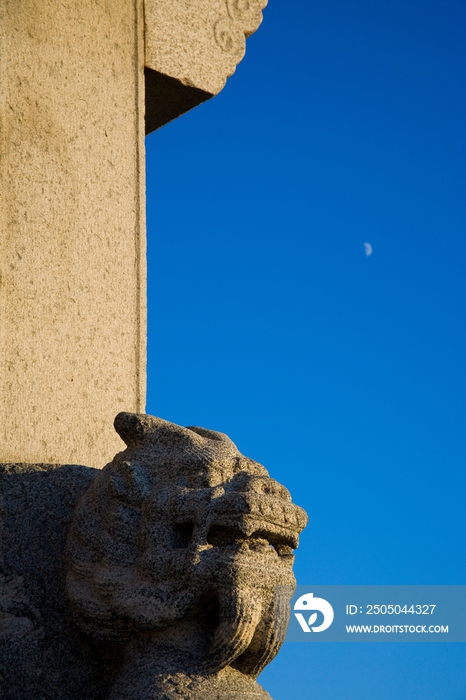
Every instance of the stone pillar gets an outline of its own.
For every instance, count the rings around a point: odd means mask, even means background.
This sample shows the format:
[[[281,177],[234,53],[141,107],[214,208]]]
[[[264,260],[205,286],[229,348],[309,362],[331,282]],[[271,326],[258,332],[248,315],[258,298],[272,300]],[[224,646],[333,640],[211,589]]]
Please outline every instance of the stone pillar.
[[[143,9],[141,0],[65,0],[3,0],[0,10],[1,143],[0,188],[2,201],[0,213],[1,247],[0,462],[83,463],[101,468],[121,445],[111,426],[117,410],[143,411],[145,407],[145,321],[144,76]]]
[[[264,0],[144,0],[110,0],[3,0],[0,10],[0,189],[1,193],[0,226],[0,463],[79,463],[101,468],[122,445],[110,426],[117,411],[143,412],[145,407],[146,310],[145,265],[144,136],[218,93],[245,53],[245,39],[260,25]]]

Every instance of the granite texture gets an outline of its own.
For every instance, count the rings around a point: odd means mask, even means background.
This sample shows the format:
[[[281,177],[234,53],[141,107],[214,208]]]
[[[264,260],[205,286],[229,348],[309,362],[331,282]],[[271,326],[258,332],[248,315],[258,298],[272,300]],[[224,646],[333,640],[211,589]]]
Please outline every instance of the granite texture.
[[[288,490],[269,477],[264,467],[241,454],[226,435],[200,428],[183,428],[151,416],[123,413],[116,417],[115,428],[128,447],[101,471],[81,466],[11,465],[1,466],[0,539],[0,698],[7,700],[172,700],[264,700],[270,697],[256,682],[257,675],[275,656],[283,641],[289,617],[289,599],[294,589],[293,552],[307,519],[304,511],[292,503]]]
[[[217,94],[244,54],[246,37],[259,26],[266,0],[71,0],[2,0],[0,11],[0,397],[0,462],[81,463],[100,469],[118,448],[118,439],[110,427],[115,411],[145,411],[146,383],[145,135]]]
[[[0,699],[5,700],[88,700],[106,697],[109,676],[94,650],[72,622],[65,590],[64,554],[66,539],[76,503],[92,482],[96,471],[82,466],[30,465],[0,465]]]
[[[202,102],[202,95],[212,96],[218,94],[245,55],[245,39],[256,31],[262,21],[262,11],[267,4],[267,0],[197,0],[190,2],[183,0],[145,0],[144,6],[145,18],[145,64],[147,68],[175,79],[184,87],[184,94],[197,94]]]
[[[144,26],[142,0],[104,2],[99,0],[1,0],[0,11],[0,462],[84,464],[101,469],[120,446],[111,424],[116,412],[145,410],[146,357],[144,81]]]

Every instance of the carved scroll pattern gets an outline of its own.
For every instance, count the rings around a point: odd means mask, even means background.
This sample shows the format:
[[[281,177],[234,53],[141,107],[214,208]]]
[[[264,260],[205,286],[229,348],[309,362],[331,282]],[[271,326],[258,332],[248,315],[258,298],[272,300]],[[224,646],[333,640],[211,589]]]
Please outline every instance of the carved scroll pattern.
[[[228,53],[235,57],[239,63],[245,52],[245,39],[257,30],[262,21],[262,11],[267,4],[267,0],[225,0],[227,15],[218,19],[214,26],[214,35],[216,43],[224,53]]]

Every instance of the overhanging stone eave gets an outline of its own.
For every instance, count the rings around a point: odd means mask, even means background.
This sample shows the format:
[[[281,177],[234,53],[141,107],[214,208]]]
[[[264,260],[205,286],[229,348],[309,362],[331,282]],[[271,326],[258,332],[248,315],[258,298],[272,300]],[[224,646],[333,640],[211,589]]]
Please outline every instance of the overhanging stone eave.
[[[262,21],[262,11],[268,0],[249,0],[245,3],[238,0],[192,0],[188,2],[181,0],[144,0],[145,24],[145,38],[144,42],[146,87],[146,135],[214,96],[221,91],[245,54],[246,38],[256,31]]]

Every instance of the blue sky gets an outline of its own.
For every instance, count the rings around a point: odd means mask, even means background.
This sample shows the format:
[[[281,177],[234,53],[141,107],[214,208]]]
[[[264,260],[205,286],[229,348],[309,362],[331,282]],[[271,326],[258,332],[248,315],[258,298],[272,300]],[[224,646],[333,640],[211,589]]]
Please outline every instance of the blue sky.
[[[148,412],[183,425],[195,424],[226,432],[244,453],[265,465],[272,476],[286,485],[311,518],[297,554],[295,571],[299,584],[466,584],[465,530],[466,382],[465,346],[466,186],[466,3],[462,0],[292,0],[271,0],[260,30],[248,40],[246,57],[220,95],[147,138],[147,173],[149,324]],[[287,644],[259,680],[276,700],[375,700],[466,700],[466,644]],[[364,241],[373,245],[372,256],[365,256]]]

